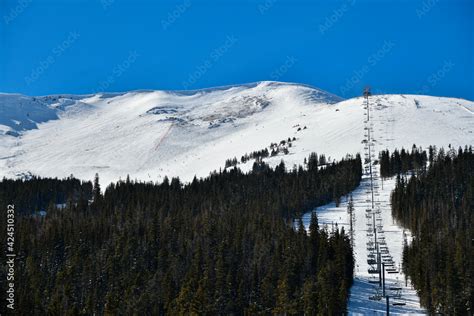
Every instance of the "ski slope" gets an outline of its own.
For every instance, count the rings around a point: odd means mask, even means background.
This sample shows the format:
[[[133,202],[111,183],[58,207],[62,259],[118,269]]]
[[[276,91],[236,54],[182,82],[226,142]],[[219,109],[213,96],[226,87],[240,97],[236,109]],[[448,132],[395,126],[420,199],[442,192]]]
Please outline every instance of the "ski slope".
[[[352,193],[355,210],[354,231],[354,254],[356,267],[354,273],[354,284],[351,289],[348,311],[350,315],[385,315],[386,309],[386,302],[384,298],[373,300],[368,298],[382,292],[377,284],[369,283],[369,280],[377,280],[377,277],[368,273],[369,265],[367,261],[367,227],[366,209],[371,207],[367,200],[366,190],[370,187],[369,176],[365,174],[360,186]],[[410,239],[410,233],[396,224],[391,216],[390,194],[395,185],[395,179],[384,181],[383,189],[379,189],[380,195],[376,198],[380,203],[381,217],[384,228],[384,233],[388,248],[397,268],[399,270],[402,263],[402,257],[404,234]],[[417,314],[427,314],[420,306],[418,297],[410,282],[406,283],[404,273],[390,274],[386,273],[386,294],[391,296],[401,294],[400,299],[392,298],[392,302],[404,302],[406,306],[390,306],[390,313],[394,315]],[[349,216],[347,212],[348,199],[343,199],[338,207],[333,203],[317,208],[318,219],[321,227],[326,226],[329,231],[334,227],[344,227],[345,231],[349,233]],[[303,224],[308,228],[312,212],[308,212],[303,217]],[[394,291],[389,288],[402,287],[401,291]]]
[[[437,121],[441,130],[444,124],[442,116],[450,115],[454,109],[446,105],[427,106],[422,97],[390,96],[369,96],[369,111],[360,115],[361,129],[365,131],[360,150],[364,159],[364,174],[360,185],[352,194],[354,208],[352,236],[356,266],[354,284],[351,289],[348,307],[349,315],[385,315],[387,308],[386,296],[389,296],[388,306],[391,314],[398,315],[427,313],[420,305],[419,298],[410,281],[402,272],[402,256],[404,244],[410,242],[412,237],[410,232],[405,230],[396,223],[391,214],[390,195],[395,186],[395,178],[382,180],[379,176],[379,166],[375,162],[380,151],[386,148],[407,147],[410,141],[419,144],[427,144],[444,145],[430,125]],[[338,206],[333,203],[316,209],[320,225],[330,230],[342,226],[349,233],[351,217],[348,212],[348,197]],[[462,145],[465,136],[466,145],[474,144],[469,127],[459,125],[457,130],[442,131],[450,134],[451,144]],[[418,111],[423,111],[428,108],[437,114],[424,114],[434,122],[418,121],[416,126],[412,126],[409,115],[419,115]],[[379,271],[385,271],[376,264],[376,248],[380,248],[380,261],[387,265],[385,276],[385,287],[381,286],[381,275]],[[459,120],[472,120],[471,107],[457,103],[468,115],[460,115]],[[303,223],[308,229],[312,211],[303,216]],[[394,113],[401,108],[405,109],[405,115],[400,123],[400,113]],[[360,97],[358,101],[361,109],[367,109],[367,105]],[[411,98],[415,106],[414,109],[403,101]],[[377,237],[378,247],[374,246]],[[424,139],[418,140],[420,134]]]
[[[288,166],[301,164],[312,150],[338,160],[347,154],[360,152],[363,135],[361,116],[363,112],[359,98],[345,100],[322,90],[303,85],[275,82],[260,82],[251,84],[192,91],[138,91],[90,95],[60,95],[36,97],[0,93],[0,176],[11,177],[30,175],[65,177],[72,174],[81,179],[90,180],[98,172],[103,185],[128,176],[145,181],[161,181],[164,176],[178,176],[185,181],[208,175],[212,171],[224,167],[225,160],[268,147],[272,143],[295,137],[288,154],[269,158],[268,163],[275,164],[284,159]],[[381,95],[377,116],[381,121],[377,128],[384,131],[384,146],[391,149],[396,147],[433,144],[446,146],[450,144],[456,146],[474,143],[473,102],[460,99],[404,95]],[[244,169],[251,169],[251,161],[238,166]]]

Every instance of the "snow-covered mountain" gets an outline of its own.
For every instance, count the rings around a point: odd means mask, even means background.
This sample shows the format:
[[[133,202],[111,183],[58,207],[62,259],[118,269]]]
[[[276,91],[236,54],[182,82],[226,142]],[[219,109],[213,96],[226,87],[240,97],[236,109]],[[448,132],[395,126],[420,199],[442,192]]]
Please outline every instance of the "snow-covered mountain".
[[[78,178],[90,180],[98,172],[104,184],[129,177],[149,181],[160,181],[165,176],[179,176],[184,180],[205,176],[215,169],[223,168],[226,159],[235,157],[239,159],[243,154],[268,148],[273,143],[295,138],[285,156],[283,152],[266,160],[274,165],[283,158],[289,167],[300,163],[313,151],[338,159],[349,153],[361,152],[361,142],[364,138],[362,98],[344,100],[332,94],[309,86],[276,82],[260,82],[251,84],[192,91],[138,91],[89,95],[61,95],[34,97],[12,94],[0,94],[0,176],[13,177],[29,174],[63,177],[73,174]],[[377,104],[374,119],[375,132],[383,130],[383,144],[388,148],[417,145],[459,146],[474,143],[474,102],[460,99],[409,95],[379,95],[372,98]],[[250,168],[253,161],[238,165],[244,169]]]
[[[34,97],[12,94],[0,94],[0,176],[17,177],[31,174],[53,177],[65,177],[71,175],[89,181],[98,172],[103,185],[127,177],[148,181],[161,181],[164,176],[178,176],[186,181],[207,175],[212,171],[223,167],[228,159],[264,149],[279,153],[264,159],[273,166],[283,159],[288,167],[300,163],[313,151],[338,160],[347,154],[364,153],[366,135],[370,129],[373,154],[383,149],[435,145],[440,147],[474,145],[474,102],[460,99],[410,95],[377,95],[370,98],[370,119],[368,123],[362,97],[344,100],[327,92],[304,85],[274,82],[260,82],[251,84],[192,91],[139,91],[90,95],[61,95]],[[353,192],[355,221],[354,254],[356,260],[355,279],[348,305],[349,314],[385,313],[384,300],[372,300],[379,288],[370,283],[372,276],[368,274],[366,211],[370,206],[367,194],[369,175],[364,173],[361,185]],[[394,186],[394,179],[386,179],[383,183],[374,175],[376,187],[381,187],[375,194],[380,211],[380,224],[384,224],[387,246],[397,266],[401,263],[402,241],[408,232],[396,224],[391,215],[390,194]],[[386,278],[391,288],[400,289],[397,298],[406,305],[392,307],[392,314],[424,313],[415,291],[400,272]],[[317,208],[320,225],[336,225],[348,227],[347,198],[338,207],[333,203]],[[249,170],[254,162],[250,160],[238,166],[245,170]],[[307,226],[311,212],[302,217]]]

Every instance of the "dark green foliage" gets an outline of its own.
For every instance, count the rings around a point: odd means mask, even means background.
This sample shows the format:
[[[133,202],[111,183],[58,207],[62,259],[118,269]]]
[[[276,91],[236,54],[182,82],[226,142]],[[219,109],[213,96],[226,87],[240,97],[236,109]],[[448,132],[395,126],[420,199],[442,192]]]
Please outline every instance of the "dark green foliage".
[[[100,200],[101,198],[101,190],[99,180],[99,176],[96,172],[94,179],[93,188],[93,200],[96,202]]]
[[[288,148],[293,146],[292,142],[297,140],[295,137],[291,138],[290,137],[286,140],[282,140],[279,144],[277,143],[271,143],[269,147],[258,151],[254,151],[249,154],[243,155],[240,160],[241,163],[245,163],[248,161],[253,159],[257,161],[261,161],[265,158],[271,156],[275,156],[281,153],[285,155],[289,155],[289,150]],[[233,164],[229,164],[229,166],[236,166],[237,163]],[[227,160],[226,162],[226,168],[227,166]],[[234,161],[229,161],[232,162]]]
[[[92,199],[92,182],[82,182],[72,177],[64,179],[46,179],[35,177],[25,180],[19,179],[15,180],[7,179],[0,180],[0,200],[2,203],[15,204],[15,209],[17,214],[32,214],[41,210],[46,210],[49,206],[53,205],[71,203],[79,204],[87,206],[88,200]]]
[[[238,165],[238,161],[236,157],[232,158],[234,159],[227,159],[225,162],[225,168],[227,168],[234,167]]]
[[[450,315],[472,315],[474,307],[474,154],[471,147],[464,150],[460,148],[457,153],[452,149],[445,155],[443,149],[436,155],[430,150],[430,166],[427,172],[414,176],[407,180],[403,177],[398,177],[396,188],[392,194],[393,215],[414,233],[415,237],[412,243],[404,249],[404,269],[413,281],[415,287],[419,292],[422,304],[428,308],[431,313],[439,312]]]
[[[257,160],[261,160],[264,158],[265,158],[269,157],[270,153],[268,149],[266,148],[261,150],[252,152],[250,154],[246,154],[241,157],[241,163],[245,163],[250,160],[253,159]]]
[[[110,186],[98,197],[89,205],[70,204],[63,210],[51,208],[45,218],[17,216],[17,285],[17,313],[28,315],[104,314],[113,315],[188,315],[297,314],[340,314],[344,312],[354,264],[348,236],[342,231],[317,230],[317,217],[313,218],[309,237],[303,229],[294,230],[292,223],[302,212],[330,201],[338,194],[345,195],[358,185],[361,177],[361,162],[359,155],[325,167],[306,170],[300,167],[288,173],[283,162],[273,170],[261,162],[255,163],[253,172],[245,175],[236,167],[184,185],[176,177],[159,184],[124,181]],[[19,194],[14,203],[23,203]],[[0,275],[3,281],[6,272],[2,269]],[[1,200],[2,210],[7,201]],[[5,229],[3,220],[0,229]]]
[[[411,152],[408,151],[402,148],[402,151],[395,150],[390,156],[390,152],[387,150],[381,152],[379,157],[380,167],[380,171],[381,177],[386,178],[411,171],[419,172],[425,170],[427,161],[428,160],[426,152],[421,149],[416,147],[414,144]]]

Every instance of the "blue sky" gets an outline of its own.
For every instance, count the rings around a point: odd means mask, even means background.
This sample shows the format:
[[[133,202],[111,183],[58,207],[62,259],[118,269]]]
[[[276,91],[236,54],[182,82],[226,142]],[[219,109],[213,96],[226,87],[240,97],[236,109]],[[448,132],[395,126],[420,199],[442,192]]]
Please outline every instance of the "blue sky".
[[[235,0],[208,1],[190,0],[167,1],[123,0],[58,1],[40,0],[1,0],[0,8],[0,91],[39,95],[59,93],[88,93],[100,91],[123,91],[137,89],[192,89],[265,80],[298,82],[312,85],[344,97],[358,96],[365,85],[371,85],[376,93],[415,93],[466,98],[474,101],[474,0],[347,0],[343,1]]]

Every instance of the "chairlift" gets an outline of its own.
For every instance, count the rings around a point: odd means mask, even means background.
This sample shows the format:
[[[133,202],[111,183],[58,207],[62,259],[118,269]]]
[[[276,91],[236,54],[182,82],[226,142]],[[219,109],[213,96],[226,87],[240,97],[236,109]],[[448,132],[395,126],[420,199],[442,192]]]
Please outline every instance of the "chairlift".
[[[374,300],[379,301],[383,298],[381,297],[383,296],[379,295],[375,294],[377,295],[369,296],[369,300]]]

